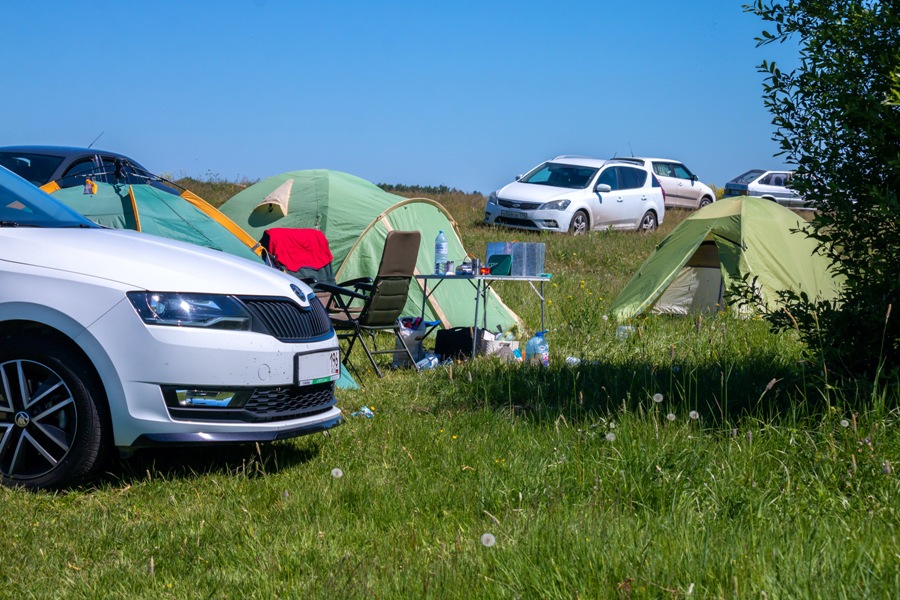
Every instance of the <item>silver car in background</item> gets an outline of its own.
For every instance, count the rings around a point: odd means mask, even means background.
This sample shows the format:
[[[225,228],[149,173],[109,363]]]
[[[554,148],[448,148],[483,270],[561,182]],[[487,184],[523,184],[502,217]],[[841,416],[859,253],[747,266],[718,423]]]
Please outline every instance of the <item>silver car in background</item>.
[[[768,199],[790,208],[809,208],[801,195],[788,186],[794,172],[789,170],[770,171],[755,169],[746,172],[726,183],[723,197],[746,195]]]

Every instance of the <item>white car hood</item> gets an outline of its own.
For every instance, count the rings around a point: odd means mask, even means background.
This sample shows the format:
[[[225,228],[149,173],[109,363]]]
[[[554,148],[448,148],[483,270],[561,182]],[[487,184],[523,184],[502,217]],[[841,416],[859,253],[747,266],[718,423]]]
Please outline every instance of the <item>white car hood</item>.
[[[305,293],[311,292],[305,284],[262,264],[203,247],[127,230],[64,228],[21,228],[0,228],[0,260],[14,262],[104,279],[138,290],[265,295],[292,295],[290,283],[298,285]]]
[[[566,188],[537,184],[515,182],[507,185],[500,189],[496,194],[498,198],[508,200],[516,201],[539,202],[547,202],[559,199],[571,199],[581,196],[587,192],[583,189],[578,189]]]

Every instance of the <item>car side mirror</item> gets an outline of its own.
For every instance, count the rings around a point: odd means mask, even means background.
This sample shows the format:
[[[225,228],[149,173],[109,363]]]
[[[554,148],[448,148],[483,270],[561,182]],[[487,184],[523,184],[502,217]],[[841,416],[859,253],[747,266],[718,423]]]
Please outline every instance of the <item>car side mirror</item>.
[[[699,179],[699,178],[696,174],[692,174],[690,178],[691,181],[698,181]]]
[[[595,186],[595,191],[599,193],[607,193],[612,191],[610,184],[600,183]]]
[[[522,177],[522,175],[520,174],[515,176],[515,181],[519,181]]]

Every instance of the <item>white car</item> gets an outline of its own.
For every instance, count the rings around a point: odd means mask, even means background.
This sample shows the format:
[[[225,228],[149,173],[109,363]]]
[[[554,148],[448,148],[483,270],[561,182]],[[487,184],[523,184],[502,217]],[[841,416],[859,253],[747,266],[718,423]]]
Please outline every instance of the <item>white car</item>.
[[[94,477],[115,446],[128,455],[131,449],[148,446],[269,441],[325,430],[343,422],[333,391],[341,370],[338,342],[328,317],[309,286],[274,269],[213,250],[131,231],[100,228],[4,168],[0,168],[0,483],[31,488],[63,488]]]
[[[803,208],[807,206],[804,198],[794,190],[787,187],[794,172],[789,170],[773,171],[768,171],[757,169],[753,169],[741,175],[726,183],[724,193],[725,197],[745,195],[765,198],[791,208]]]
[[[646,166],[615,159],[607,160],[568,156],[559,156],[536,167],[515,181],[490,194],[485,208],[485,223],[523,229],[563,232],[578,234],[597,229],[655,230],[663,222],[665,213],[665,195],[659,181]]]
[[[665,192],[665,201],[666,207],[673,207],[693,209],[703,208],[716,200],[716,194],[709,186],[700,181],[698,176],[693,173],[682,163],[676,160],[660,158],[632,157],[619,160],[631,161],[650,167],[659,180]]]

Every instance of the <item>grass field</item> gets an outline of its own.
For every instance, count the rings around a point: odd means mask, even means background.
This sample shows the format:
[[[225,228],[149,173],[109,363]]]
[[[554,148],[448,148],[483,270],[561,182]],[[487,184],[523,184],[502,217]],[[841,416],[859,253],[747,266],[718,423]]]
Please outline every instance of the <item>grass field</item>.
[[[480,226],[484,198],[450,191],[438,198],[457,219],[466,247],[481,255],[488,241],[539,241],[547,244],[548,308],[552,365],[545,369],[482,359],[424,372],[388,371],[382,380],[364,372],[361,391],[338,391],[348,422],[331,432],[258,447],[154,451],[111,466],[109,475],[91,487],[60,495],[0,489],[3,514],[0,547],[1,597],[290,598],[300,597],[401,598],[891,598],[900,596],[900,443],[900,396],[896,379],[836,386],[813,352],[805,354],[791,334],[773,335],[762,321],[721,316],[700,319],[646,318],[634,320],[635,334],[620,341],[605,314],[614,296],[651,250],[687,213],[671,211],[657,234],[597,233],[577,238],[490,229]],[[497,287],[504,300],[533,328],[540,322],[539,301],[529,290]],[[365,404],[375,417],[350,416]],[[576,367],[564,364],[568,355],[582,360]]]

